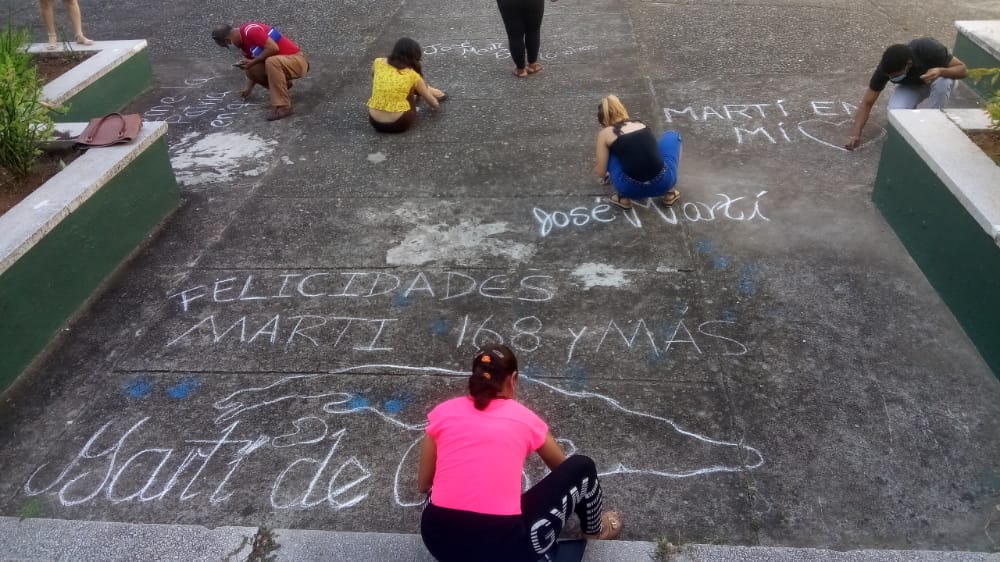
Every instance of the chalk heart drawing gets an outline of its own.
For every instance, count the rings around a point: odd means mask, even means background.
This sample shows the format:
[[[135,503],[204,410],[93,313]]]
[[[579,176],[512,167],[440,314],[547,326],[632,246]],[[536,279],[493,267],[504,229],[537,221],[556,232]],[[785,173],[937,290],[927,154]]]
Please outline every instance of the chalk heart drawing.
[[[799,122],[797,127],[802,135],[822,145],[841,151],[848,152],[843,146],[850,132],[850,128],[853,124],[853,118],[841,120],[811,119]],[[877,136],[862,143],[856,150],[861,150],[870,144],[883,138],[886,134],[885,129],[881,129]]]
[[[700,434],[685,428],[670,418],[649,413],[630,407],[609,396],[587,391],[572,391],[542,380],[522,375],[523,385],[519,398],[531,407],[536,404],[551,412],[572,411],[577,419],[602,420],[601,426],[615,429],[590,432],[586,437],[574,439],[572,435],[560,435],[560,440],[569,454],[578,451],[594,458],[601,476],[632,475],[678,479],[718,473],[731,473],[757,469],[766,461],[759,450],[741,441],[729,441]],[[423,418],[407,420],[403,416],[372,407],[351,393],[330,390],[320,379],[352,372],[395,372],[440,376],[448,380],[456,395],[462,392],[467,372],[434,367],[385,364],[372,364],[345,368],[331,373],[287,376],[265,386],[240,389],[213,403],[217,413],[216,423],[222,425],[248,412],[274,406],[280,409],[286,401],[307,405],[315,401],[319,410],[329,416],[363,415],[370,416],[403,433],[411,443],[403,452],[395,471],[392,494],[399,506],[417,506],[425,499],[416,492],[415,477],[418,461],[419,447],[427,421]],[[282,446],[289,442],[310,443],[326,432],[327,423],[315,415],[296,419],[294,431],[280,437]],[[545,475],[538,462],[523,473],[526,488]]]

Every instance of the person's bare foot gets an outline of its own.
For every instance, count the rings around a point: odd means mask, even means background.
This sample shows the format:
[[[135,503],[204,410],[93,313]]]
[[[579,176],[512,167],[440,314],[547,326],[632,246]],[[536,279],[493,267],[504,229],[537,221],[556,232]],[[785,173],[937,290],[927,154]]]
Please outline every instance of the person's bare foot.
[[[543,68],[541,64],[537,62],[529,64],[526,68],[526,72],[529,74],[533,74],[541,72]]]
[[[93,45],[94,41],[82,35],[77,35],[76,38],[76,42],[81,45]]]
[[[513,73],[516,77],[520,78],[527,77],[528,75],[528,71],[524,68],[518,68],[514,67]]]
[[[48,34],[48,41],[47,50],[55,50],[57,47],[57,36],[54,34]]]

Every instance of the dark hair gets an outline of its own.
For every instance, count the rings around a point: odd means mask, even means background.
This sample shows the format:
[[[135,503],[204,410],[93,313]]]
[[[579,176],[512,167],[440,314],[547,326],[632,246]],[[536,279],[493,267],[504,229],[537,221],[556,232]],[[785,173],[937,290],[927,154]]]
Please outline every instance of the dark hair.
[[[422,76],[422,68],[420,62],[423,53],[420,45],[414,40],[407,37],[403,37],[396,41],[391,54],[387,58],[388,64],[400,70],[411,68]]]
[[[882,71],[887,74],[893,74],[904,70],[907,63],[912,59],[912,55],[908,46],[903,44],[895,44],[888,47],[884,52],[882,56],[880,66]]]
[[[484,410],[494,398],[498,396],[507,378],[517,371],[517,361],[512,351],[504,345],[489,345],[483,347],[475,356],[472,363],[472,374],[469,378],[469,393],[473,397],[475,408],[479,410]]]
[[[224,24],[218,26],[212,31],[211,36],[214,42],[220,46],[226,47],[225,41],[233,29],[231,25]]]

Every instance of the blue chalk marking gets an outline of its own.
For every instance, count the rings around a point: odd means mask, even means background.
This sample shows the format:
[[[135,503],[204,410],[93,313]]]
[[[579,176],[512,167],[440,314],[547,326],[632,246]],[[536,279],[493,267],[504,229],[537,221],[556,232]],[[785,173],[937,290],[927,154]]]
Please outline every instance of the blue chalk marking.
[[[367,399],[359,395],[353,397],[348,404],[349,408],[353,410],[361,409],[369,407],[369,403]]]
[[[713,267],[717,270],[722,270],[730,268],[731,263],[730,259],[722,256],[718,256],[713,259]]]
[[[545,372],[534,366],[526,366],[518,370],[520,374],[527,378],[524,382],[532,382],[531,379],[535,378],[539,378]]]
[[[132,380],[125,386],[125,390],[128,395],[134,398],[143,398],[152,392],[153,386],[151,382],[143,376]]]
[[[696,245],[697,252],[702,255],[708,254],[715,250],[715,244],[710,241],[699,241]]]
[[[195,378],[187,378],[182,380],[177,384],[168,389],[168,395],[174,399],[182,399],[186,398],[200,386],[199,380]]]
[[[737,312],[731,309],[727,309],[722,312],[721,316],[722,320],[730,322],[735,322],[738,318]]]
[[[402,410],[404,405],[402,400],[389,400],[384,403],[383,408],[387,413],[392,414],[399,414]]]
[[[574,366],[567,369],[566,374],[568,375],[570,388],[577,391],[582,390],[585,388],[588,377],[588,373],[586,369],[580,366]]]
[[[411,297],[407,295],[401,294],[397,294],[393,300],[393,306],[400,307],[405,307],[411,305]]]
[[[650,349],[647,355],[647,360],[649,364],[655,365],[665,363],[670,361],[671,359],[667,353],[657,352],[656,350]]]
[[[677,323],[667,322],[657,322],[655,325],[656,331],[659,335],[665,339],[669,339],[673,336],[675,331],[677,328]]]
[[[688,303],[680,301],[675,301],[672,306],[672,311],[675,316],[683,316],[688,311],[689,307]]]
[[[756,291],[756,286],[755,275],[759,272],[759,268],[753,264],[745,264],[740,269],[738,287],[740,294],[747,296],[753,295]]]
[[[431,330],[433,335],[438,336],[442,336],[447,335],[450,329],[449,322],[444,318],[442,317],[435,320],[432,324]]]

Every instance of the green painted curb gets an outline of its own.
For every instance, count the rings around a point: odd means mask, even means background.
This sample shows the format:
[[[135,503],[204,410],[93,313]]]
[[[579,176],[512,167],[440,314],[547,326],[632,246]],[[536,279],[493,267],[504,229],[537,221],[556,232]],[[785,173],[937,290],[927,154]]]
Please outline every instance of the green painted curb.
[[[968,68],[1000,68],[1000,61],[971,40],[959,31],[956,40],[954,51],[954,55],[965,63]],[[989,80],[975,81],[967,78],[963,81],[979,95],[984,98],[991,98],[994,87],[989,84]],[[995,88],[1000,90],[1000,81]]]
[[[873,201],[931,284],[936,289],[996,376],[1000,378],[1000,261],[1000,247],[973,218],[935,173],[891,123],[882,152],[873,193]]]
[[[89,298],[92,294],[179,204],[179,191],[170,165],[165,137],[161,136],[68,216],[0,276],[0,358],[0,390],[9,386]]]
[[[87,122],[92,118],[120,110],[153,86],[153,70],[147,49],[141,49],[103,76],[64,102],[69,108],[68,113],[53,113],[53,119],[57,122]]]

